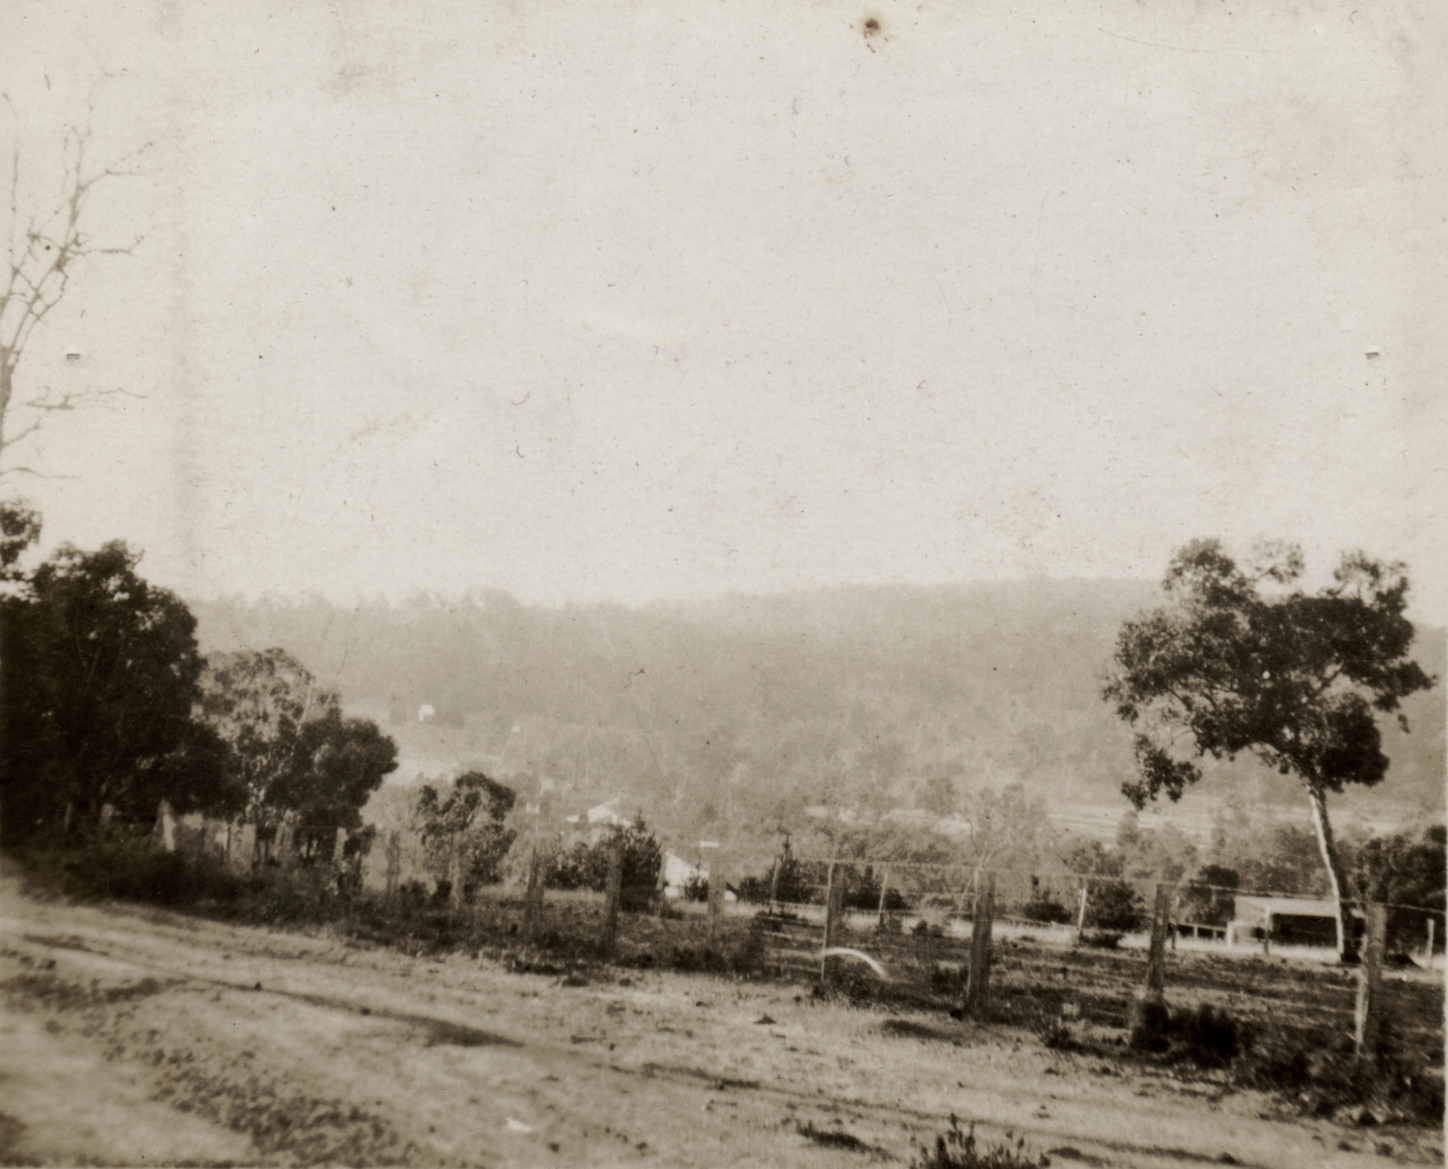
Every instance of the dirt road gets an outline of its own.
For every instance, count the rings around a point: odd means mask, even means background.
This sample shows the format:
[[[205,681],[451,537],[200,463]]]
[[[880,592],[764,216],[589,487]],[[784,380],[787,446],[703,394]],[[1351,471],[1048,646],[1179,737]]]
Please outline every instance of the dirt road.
[[[146,911],[39,904],[0,881],[0,1164],[285,1164],[823,1166],[911,1158],[916,1145],[946,1128],[948,1114],[979,1119],[989,1136],[1011,1128],[1056,1165],[1180,1166],[1205,1162],[1258,1166],[1355,1166],[1395,1161],[1441,1163],[1440,1134],[1292,1120],[1267,1096],[1043,1048],[1028,1032],[814,1003],[796,987],[675,974],[603,971],[593,980],[518,973],[462,957],[430,962],[388,951],[355,949],[327,937],[277,933]]]

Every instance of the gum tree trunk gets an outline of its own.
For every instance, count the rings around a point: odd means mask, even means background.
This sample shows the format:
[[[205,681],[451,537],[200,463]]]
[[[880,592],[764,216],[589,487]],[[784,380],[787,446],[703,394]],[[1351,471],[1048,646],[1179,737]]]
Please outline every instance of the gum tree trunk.
[[[1326,805],[1325,794],[1319,787],[1309,785],[1309,795],[1318,842],[1328,872],[1333,899],[1336,903],[1339,959],[1342,963],[1355,964],[1358,960],[1358,951],[1353,932],[1353,918],[1348,904],[1344,899],[1346,879],[1338,854]]]

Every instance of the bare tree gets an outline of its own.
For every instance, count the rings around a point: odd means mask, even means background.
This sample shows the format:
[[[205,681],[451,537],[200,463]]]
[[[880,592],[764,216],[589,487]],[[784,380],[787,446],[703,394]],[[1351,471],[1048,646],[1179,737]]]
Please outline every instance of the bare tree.
[[[92,163],[92,122],[100,86],[91,92],[84,124],[66,128],[62,140],[62,170],[59,188],[51,198],[38,197],[35,206],[23,207],[19,117],[8,94],[0,93],[16,127],[9,187],[9,219],[6,234],[6,267],[0,292],[0,476],[17,473],[39,474],[32,467],[8,465],[12,448],[34,434],[52,415],[89,406],[126,391],[118,389],[55,390],[47,386],[17,399],[16,371],[35,331],[65,296],[77,265],[95,256],[131,254],[140,242],[139,236],[124,247],[98,244],[87,229],[89,204],[96,187],[107,180],[139,174],[131,167],[152,143],[146,143],[102,167]]]

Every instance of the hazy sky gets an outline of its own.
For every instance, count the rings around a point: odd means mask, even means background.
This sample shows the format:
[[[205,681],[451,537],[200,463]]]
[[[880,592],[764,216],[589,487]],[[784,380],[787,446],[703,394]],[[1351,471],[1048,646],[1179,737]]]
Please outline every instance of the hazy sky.
[[[0,84],[16,105],[26,194],[55,177],[55,136],[105,71],[94,127],[98,159],[152,139],[142,175],[96,188],[92,225],[99,243],[146,235],[134,254],[85,266],[21,366],[21,386],[122,387],[143,395],[114,412],[62,417],[24,460],[73,480],[12,481],[44,507],[48,541],[125,538],[146,549],[145,573],[188,594],[324,591],[337,598],[503,587],[527,602],[682,597],[824,585],[1047,576],[1159,577],[1172,548],[1197,535],[1299,539],[1323,567],[1348,546],[1410,563],[1419,613],[1448,620],[1445,220],[1448,216],[1448,26],[1438,5],[1155,3],[528,3],[61,3],[9,4],[0,31]]]

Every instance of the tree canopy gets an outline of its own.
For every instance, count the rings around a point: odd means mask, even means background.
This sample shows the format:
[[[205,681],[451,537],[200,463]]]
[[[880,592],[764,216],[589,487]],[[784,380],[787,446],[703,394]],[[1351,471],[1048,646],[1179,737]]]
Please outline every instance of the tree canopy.
[[[245,817],[267,829],[275,826],[286,809],[273,797],[273,787],[297,761],[298,732],[308,716],[321,717],[339,708],[336,695],[320,688],[307,668],[281,648],[207,655],[201,676],[198,715],[227,743],[229,777],[245,791]]]
[[[304,721],[295,734],[295,749],[288,766],[270,785],[267,801],[293,815],[304,855],[330,855],[330,840],[338,828],[356,829],[361,824],[360,811],[374,791],[397,766],[397,747],[369,718],[344,717],[340,710],[331,706],[321,716]]]
[[[1379,562],[1357,552],[1344,554],[1330,585],[1313,594],[1295,587],[1305,568],[1300,548],[1282,544],[1259,547],[1251,563],[1240,567],[1214,539],[1188,543],[1172,557],[1164,583],[1169,605],[1123,625],[1115,652],[1116,669],[1103,694],[1133,731],[1139,774],[1121,790],[1137,808],[1163,794],[1174,801],[1201,776],[1199,758],[1227,759],[1247,751],[1278,772],[1300,778],[1310,797],[1322,854],[1341,908],[1344,885],[1327,814],[1326,797],[1350,784],[1373,786],[1388,773],[1377,716],[1398,712],[1401,700],[1435,682],[1408,656],[1415,632],[1405,613],[1409,583],[1403,564]],[[1340,908],[1340,946],[1345,958],[1353,956],[1351,917]]]
[[[413,812],[429,867],[439,880],[459,877],[467,887],[488,884],[498,881],[501,865],[517,834],[504,823],[516,800],[516,791],[475,770],[456,777],[450,789],[441,792],[430,784],[422,786]]]
[[[107,804],[126,819],[153,817],[160,799],[165,798],[179,811],[234,807],[238,793],[226,784],[222,766],[224,747],[213,733],[190,719],[201,667],[190,610],[173,593],[150,585],[135,572],[140,555],[118,541],[90,553],[65,545],[30,575],[26,594],[6,598],[0,611],[3,634],[4,782],[3,826],[8,840],[60,835],[98,822]]]

